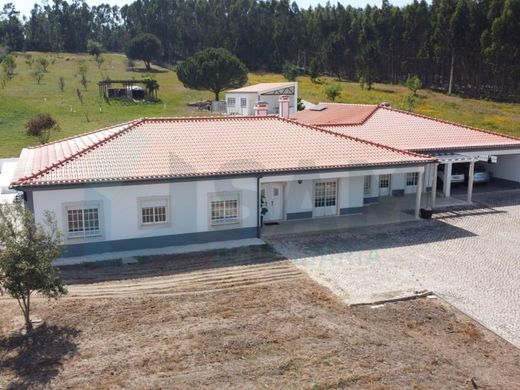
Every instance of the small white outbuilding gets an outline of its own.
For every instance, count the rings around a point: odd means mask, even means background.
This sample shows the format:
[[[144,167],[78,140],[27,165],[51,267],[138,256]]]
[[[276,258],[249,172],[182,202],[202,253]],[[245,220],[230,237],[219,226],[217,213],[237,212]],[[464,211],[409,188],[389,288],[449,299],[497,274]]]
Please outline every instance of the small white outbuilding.
[[[226,100],[227,114],[234,115],[255,115],[255,105],[260,102],[267,106],[267,115],[280,114],[279,109],[279,98],[282,96],[287,96],[289,100],[289,114],[297,112],[298,82],[283,82],[281,83],[262,83],[231,90],[226,93]]]

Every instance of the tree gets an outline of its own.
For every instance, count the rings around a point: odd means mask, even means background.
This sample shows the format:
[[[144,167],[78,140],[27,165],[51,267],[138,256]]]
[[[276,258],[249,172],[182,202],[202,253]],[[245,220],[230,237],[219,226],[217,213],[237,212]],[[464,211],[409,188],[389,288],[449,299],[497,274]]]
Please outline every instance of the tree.
[[[29,120],[25,125],[27,135],[39,137],[38,138],[41,144],[45,144],[50,140],[51,132],[55,131],[59,131],[59,126],[57,122],[51,115],[47,114],[38,114]]]
[[[177,75],[179,79],[185,87],[200,90],[209,90],[215,94],[215,100],[218,101],[220,92],[229,88],[237,88],[243,86],[247,81],[247,70],[245,66],[234,54],[223,48],[209,48],[198,52],[177,67]]]
[[[14,74],[17,64],[14,56],[9,54],[5,56],[1,62],[2,67],[8,79],[12,79],[14,76]]]
[[[98,57],[99,58],[104,51],[103,45],[100,42],[90,39],[87,42],[87,50],[89,54],[95,56],[97,60]]]
[[[44,72],[43,70],[39,65],[31,74],[36,81],[37,81],[38,85],[40,84],[44,77]]]
[[[285,63],[282,69],[283,76],[289,81],[295,81],[298,76],[299,76],[300,72],[299,68],[298,67],[294,65],[289,63]]]
[[[57,299],[68,292],[58,274],[57,269],[53,266],[53,262],[61,253],[61,236],[54,217],[49,213],[45,213],[44,224],[36,223],[33,214],[21,203],[0,205],[0,242],[3,247],[0,257],[0,281],[2,289],[18,301],[24,317],[26,331],[30,332],[33,328],[30,316],[32,295],[37,292],[41,296],[51,299]]]
[[[338,98],[341,94],[342,89],[341,88],[338,84],[328,84],[325,88],[325,93],[328,99],[333,101],[334,102],[336,98]]]
[[[147,70],[151,70],[151,61],[154,60],[160,59],[163,54],[163,47],[161,42],[155,35],[148,33],[141,33],[129,41],[125,48],[125,54],[130,59],[139,60],[143,60]]]
[[[412,93],[414,97],[417,96],[417,90],[418,90],[422,88],[422,83],[418,76],[416,75],[409,75],[405,83],[407,87]]]
[[[65,80],[64,76],[59,76],[58,80],[58,84],[61,92],[64,92],[65,84]]]
[[[310,63],[309,72],[310,77],[312,82],[316,82],[317,78],[321,75],[322,71],[322,62],[318,57],[314,57],[311,61]]]
[[[48,57],[39,57],[38,59],[38,63],[41,68],[43,72],[47,73],[47,71],[49,64],[49,60],[46,58]]]

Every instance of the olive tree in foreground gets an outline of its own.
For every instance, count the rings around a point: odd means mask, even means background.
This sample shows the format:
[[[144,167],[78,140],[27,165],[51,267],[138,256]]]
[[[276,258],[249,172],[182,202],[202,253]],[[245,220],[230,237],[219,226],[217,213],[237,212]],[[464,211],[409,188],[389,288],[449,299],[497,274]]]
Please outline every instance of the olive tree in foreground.
[[[32,324],[30,317],[31,303],[31,297],[36,293],[43,297],[56,299],[67,293],[56,269],[53,265],[53,260],[61,255],[61,237],[54,218],[51,213],[46,213],[44,224],[35,223],[33,214],[22,204],[1,204],[0,212],[0,291],[5,292],[17,300],[24,316],[26,331],[31,332]]]
[[[240,59],[224,48],[207,48],[196,53],[178,66],[177,71],[178,79],[183,83],[185,87],[198,90],[209,90],[215,94],[215,100],[218,101],[220,92],[226,89],[242,87],[247,81],[247,69]]]

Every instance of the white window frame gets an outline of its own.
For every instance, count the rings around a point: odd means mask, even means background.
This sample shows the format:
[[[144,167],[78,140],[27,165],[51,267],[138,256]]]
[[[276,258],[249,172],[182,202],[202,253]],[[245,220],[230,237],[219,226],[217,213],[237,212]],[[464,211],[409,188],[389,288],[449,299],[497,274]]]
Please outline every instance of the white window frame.
[[[365,196],[371,195],[372,191],[372,177],[368,175],[366,176],[364,176],[364,183],[363,192]]]
[[[208,219],[210,227],[216,229],[223,227],[236,226],[241,224],[241,192],[220,192],[216,193],[209,193],[208,210]],[[214,220],[213,215],[213,205],[217,202],[224,202],[224,219],[220,221]],[[232,218],[226,219],[226,206],[225,202],[229,202],[230,201],[237,201],[236,217]]]
[[[323,207],[338,207],[338,181],[334,179],[330,180],[323,180],[315,181],[313,190],[314,192],[313,200],[314,208]],[[327,185],[333,185],[330,187],[325,187],[321,190],[317,190],[319,186],[325,186]],[[323,204],[317,206],[316,204],[320,199]],[[334,204],[328,204],[332,198],[334,200]],[[331,188],[333,188],[333,192],[330,192]]]
[[[72,202],[63,204],[64,226],[64,230],[68,239],[86,239],[103,237],[104,233],[103,228],[103,210],[101,201],[85,201],[81,202]],[[78,211],[82,210],[83,221],[82,219],[83,227],[83,231],[71,232],[69,229],[69,211]],[[98,229],[90,231],[85,231],[85,211],[90,209],[97,209]]]
[[[236,98],[232,97],[228,97],[227,100],[227,105],[230,107],[235,107],[236,103]]]
[[[411,187],[415,187],[418,185],[419,177],[419,173],[417,172],[408,172],[406,175],[406,186]]]
[[[170,196],[151,196],[149,197],[142,197],[138,198],[138,211],[137,215],[138,221],[138,226],[141,228],[155,228],[166,227],[170,225]],[[143,222],[143,209],[151,207],[165,207],[165,213],[166,217],[165,221],[149,222]],[[158,206],[151,206],[148,204],[155,204]],[[154,214],[155,216],[155,209]]]
[[[247,98],[241,98],[240,101],[240,107],[242,108],[246,108],[247,106]]]

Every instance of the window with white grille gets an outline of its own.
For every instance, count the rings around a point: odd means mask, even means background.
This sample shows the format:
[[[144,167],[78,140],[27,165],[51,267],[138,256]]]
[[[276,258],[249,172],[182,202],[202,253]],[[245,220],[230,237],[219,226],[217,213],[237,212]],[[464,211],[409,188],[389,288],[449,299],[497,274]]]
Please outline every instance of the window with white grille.
[[[336,206],[337,181],[328,181],[326,182],[316,182],[315,185],[314,203],[315,207],[319,207]]]
[[[371,176],[365,176],[364,179],[364,195],[370,195],[371,193]]]
[[[67,231],[68,237],[72,238],[91,237],[101,235],[100,214],[100,206],[97,204],[86,205],[67,205],[66,207]]]
[[[236,224],[240,222],[240,217],[239,213],[240,207],[240,198],[238,193],[228,193],[224,194],[214,194],[210,202],[210,221],[212,226],[216,226],[230,224]]]
[[[234,107],[236,103],[236,99],[234,98],[228,98],[227,101],[227,105],[233,107]]]
[[[240,100],[241,104],[241,108],[243,108],[247,107],[247,99],[245,98],[241,98]]]
[[[389,188],[390,184],[390,175],[380,175],[379,180],[379,187],[382,188]]]
[[[417,186],[418,184],[418,179],[419,175],[418,172],[411,172],[407,173],[406,181],[406,185],[409,186]]]
[[[169,206],[169,197],[151,197],[149,198],[143,198],[139,199],[140,209],[140,222],[142,226],[163,225],[169,223]]]

